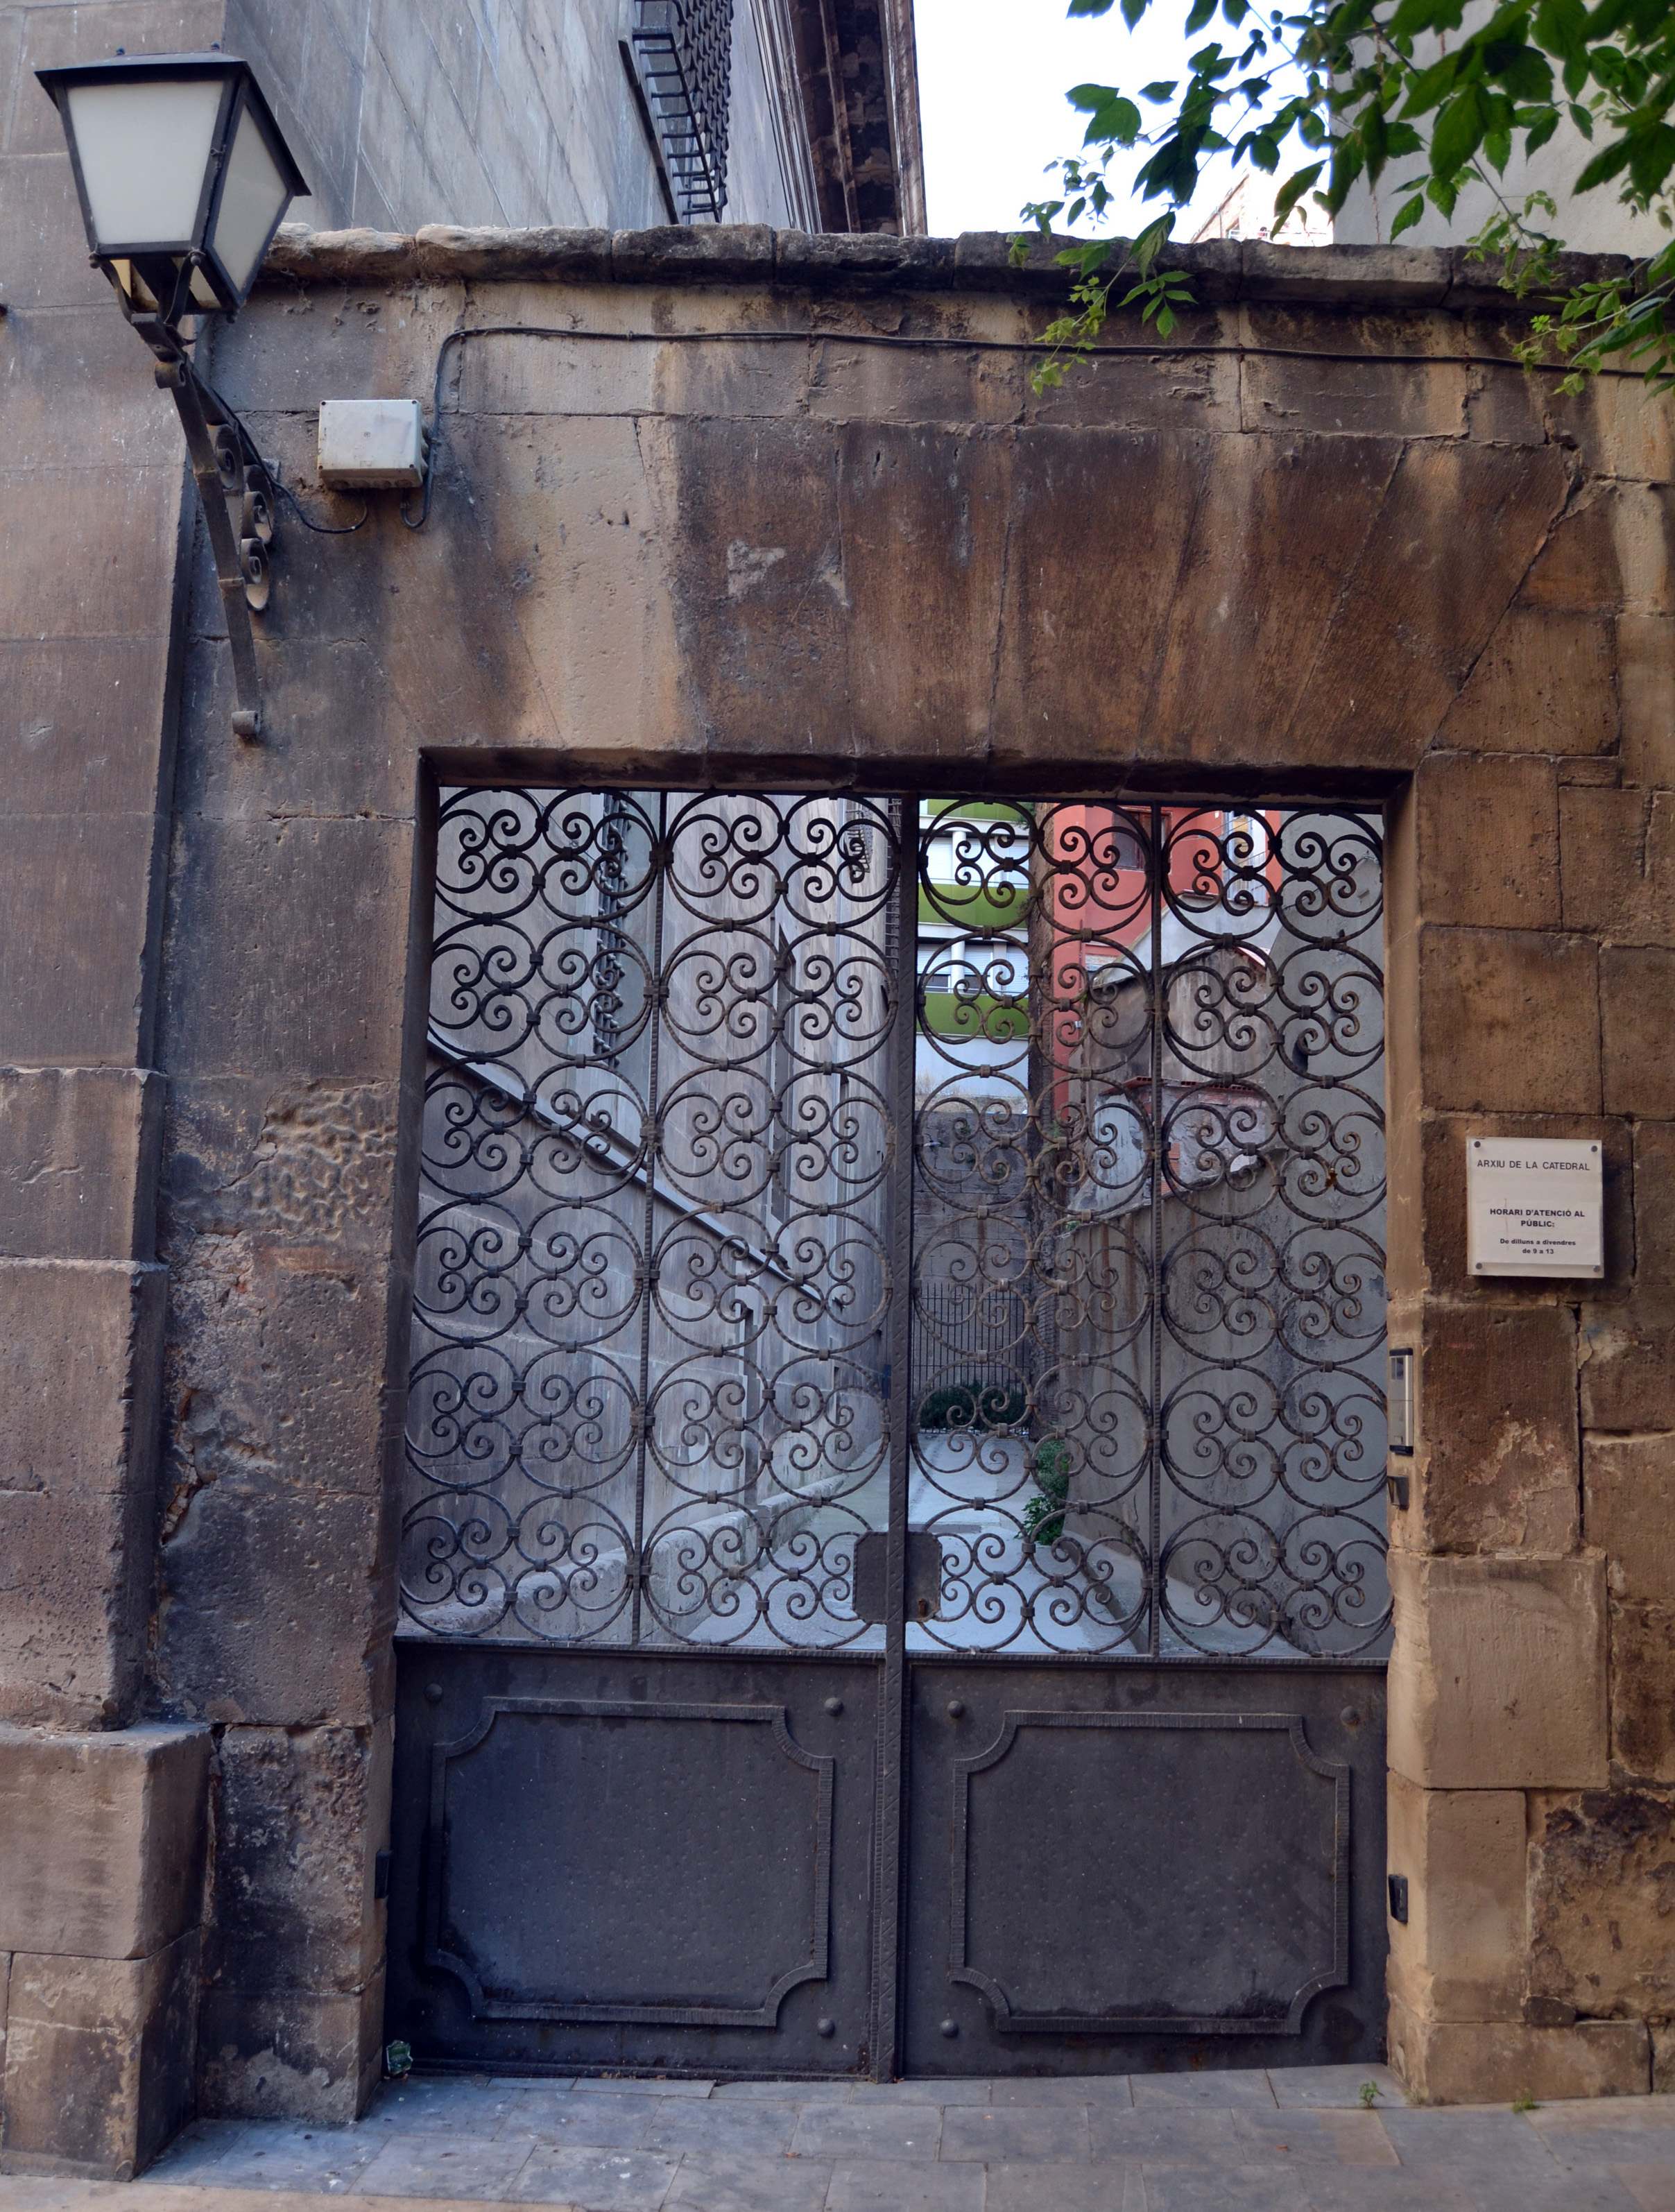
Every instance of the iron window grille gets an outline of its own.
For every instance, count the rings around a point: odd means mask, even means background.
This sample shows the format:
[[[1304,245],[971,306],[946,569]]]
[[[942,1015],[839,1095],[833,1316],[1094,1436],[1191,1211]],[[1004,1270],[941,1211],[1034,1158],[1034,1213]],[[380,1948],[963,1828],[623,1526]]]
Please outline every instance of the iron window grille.
[[[725,208],[733,0],[636,0],[632,45],[635,67],[661,152],[668,180],[683,219],[720,221]]]

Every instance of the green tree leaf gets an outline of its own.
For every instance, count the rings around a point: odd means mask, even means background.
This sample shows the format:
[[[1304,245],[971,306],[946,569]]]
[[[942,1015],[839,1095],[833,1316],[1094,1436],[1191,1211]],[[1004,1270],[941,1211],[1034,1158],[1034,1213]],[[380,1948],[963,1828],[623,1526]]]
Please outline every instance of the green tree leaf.
[[[1551,311],[1533,317],[1518,346],[1532,363],[1557,355],[1566,368],[1561,392],[1609,361],[1636,365],[1656,390],[1675,390],[1675,241],[1637,263],[1631,276],[1560,289],[1556,204],[1538,189],[1515,203],[1501,180],[1514,173],[1512,161],[1549,147],[1565,119],[1593,148],[1572,191],[1607,191],[1675,231],[1675,0],[1501,0],[1467,27],[1466,0],[1294,0],[1261,14],[1249,0],[1167,0],[1188,43],[1217,17],[1244,42],[1192,48],[1186,76],[1145,84],[1138,94],[1092,82],[1072,88],[1071,104],[1086,118],[1083,149],[1057,164],[1061,191],[1023,210],[1039,231],[1107,218],[1118,199],[1108,167],[1114,148],[1146,145],[1134,189],[1141,198],[1179,208],[1193,196],[1209,157],[1230,148],[1238,164],[1277,177],[1297,146],[1315,157],[1289,177],[1276,197],[1276,231],[1308,192],[1334,212],[1361,176],[1377,183],[1393,161],[1424,161],[1429,174],[1398,185],[1392,237],[1406,236],[1430,204],[1451,218],[1466,186],[1488,189],[1495,204],[1472,248],[1499,258],[1502,281],[1523,297],[1546,287]],[[1123,270],[1133,270],[1143,289],[1119,302],[1162,335],[1192,293],[1157,256],[1168,233],[1153,225],[1131,245],[1118,240],[1108,261],[1077,248],[1061,257],[1073,276],[1071,310],[1052,325],[1041,389],[1058,383],[1067,362],[1086,359]],[[1103,17],[1117,5],[1131,29],[1166,0],[1066,0],[1072,16]],[[1142,103],[1158,112],[1147,129]]]
[[[1430,159],[1433,174],[1439,179],[1455,179],[1483,140],[1487,122],[1487,105],[1481,84],[1469,83],[1441,106],[1433,132]]]
[[[1294,173],[1275,195],[1274,227],[1276,230],[1287,220],[1302,196],[1314,187],[1324,172],[1326,164],[1320,161]]]

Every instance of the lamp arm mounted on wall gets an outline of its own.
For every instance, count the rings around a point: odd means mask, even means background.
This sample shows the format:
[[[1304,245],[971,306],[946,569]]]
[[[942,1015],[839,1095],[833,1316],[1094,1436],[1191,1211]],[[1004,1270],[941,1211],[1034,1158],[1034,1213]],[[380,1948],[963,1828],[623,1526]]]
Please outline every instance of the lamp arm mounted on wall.
[[[232,719],[234,733],[252,743],[260,738],[262,717],[251,608],[266,605],[270,590],[269,550],[274,537],[274,507],[265,465],[246,465],[239,431],[229,421],[218,421],[213,435],[204,402],[216,404],[183,358],[158,362],[155,373],[158,385],[172,392],[182,424],[205,521],[227,622],[236,702]],[[245,532],[235,532],[228,499],[239,500]]]
[[[124,317],[155,356],[155,380],[175,398],[203,507],[227,619],[235,682],[234,732],[252,743],[262,732],[252,611],[266,606],[279,487],[276,468],[258,455],[246,428],[197,373],[180,332],[185,317],[235,313],[247,295],[288,205],[309,188],[247,64],[214,47],[205,52],[129,54],[35,73],[60,113],[93,264],[113,285]]]

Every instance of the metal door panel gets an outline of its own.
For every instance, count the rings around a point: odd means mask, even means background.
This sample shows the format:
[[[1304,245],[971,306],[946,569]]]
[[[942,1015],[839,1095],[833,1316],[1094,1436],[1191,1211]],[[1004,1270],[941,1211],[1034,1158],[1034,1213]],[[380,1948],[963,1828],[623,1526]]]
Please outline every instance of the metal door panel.
[[[877,1668],[867,1664],[768,1664],[403,1643],[400,1647],[388,2032],[410,2042],[420,2063],[641,2066],[677,2072],[844,2073],[865,2067],[869,1984],[869,1881]]]
[[[907,2052],[909,2071],[925,2074],[1027,2074],[1370,2060],[1380,2052],[1383,2006],[1384,1685],[1381,1670],[1274,1668],[1058,1668],[934,1664],[913,1668]]]

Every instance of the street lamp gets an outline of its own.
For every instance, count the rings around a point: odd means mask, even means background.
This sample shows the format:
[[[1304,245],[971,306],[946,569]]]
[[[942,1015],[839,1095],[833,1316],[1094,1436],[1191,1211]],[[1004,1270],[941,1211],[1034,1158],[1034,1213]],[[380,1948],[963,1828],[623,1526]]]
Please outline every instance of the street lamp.
[[[124,314],[155,353],[156,381],[173,394],[189,445],[228,617],[238,703],[233,726],[246,738],[260,736],[260,715],[250,609],[266,605],[276,489],[274,475],[233,414],[199,376],[179,327],[186,316],[234,313],[244,301],[291,199],[309,191],[247,64],[231,55],[142,55],[36,72],[58,109],[69,146],[92,260],[114,286]]]

